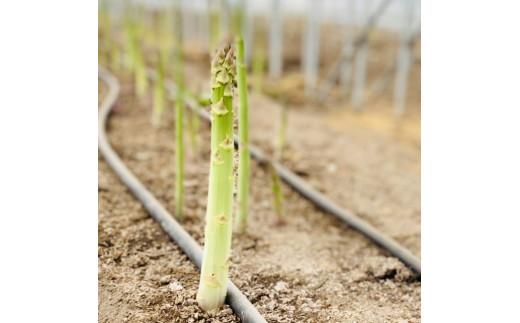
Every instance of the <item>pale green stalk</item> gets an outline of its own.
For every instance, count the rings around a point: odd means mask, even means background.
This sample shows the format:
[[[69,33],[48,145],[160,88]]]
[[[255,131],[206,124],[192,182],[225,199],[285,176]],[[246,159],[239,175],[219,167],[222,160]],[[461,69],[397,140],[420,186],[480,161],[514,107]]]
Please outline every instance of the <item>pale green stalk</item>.
[[[196,93],[184,93],[191,97],[194,101],[195,105],[194,109],[191,114],[189,121],[190,142],[192,146],[193,152],[196,159],[198,159],[200,152],[199,146],[200,140],[199,130],[200,128],[200,108],[210,105],[211,101],[211,94],[206,93],[202,93],[200,90]]]
[[[272,162],[267,160],[268,171],[270,172],[271,176],[271,186],[273,195],[273,199],[275,211],[278,219],[277,222],[278,225],[285,225],[285,215],[283,207],[283,195],[281,187],[280,179]]]
[[[154,85],[153,107],[152,122],[153,127],[160,127],[161,123],[166,104],[166,93],[164,85],[165,73],[165,60],[164,53],[159,52],[158,55],[156,78]]]
[[[212,311],[223,305],[226,296],[231,246],[234,172],[233,115],[233,82],[235,75],[235,64],[232,50],[228,47],[218,51],[212,63],[212,114],[211,137],[211,155],[208,200],[206,219],[204,251],[201,270],[201,275],[197,298],[199,306],[206,311]]]
[[[254,53],[252,66],[254,78],[253,76],[254,83],[253,87],[256,93],[261,93],[262,89],[262,81],[264,69],[265,69],[264,54],[263,47],[258,44],[257,43],[256,49]]]
[[[127,51],[127,55],[125,63],[125,66],[129,72],[134,72],[135,62],[135,48],[136,50],[135,41],[135,29],[134,22],[132,18],[132,9],[128,3],[125,9],[125,15],[123,24],[124,30],[125,50]]]
[[[146,74],[146,70],[145,59],[142,52],[139,47],[137,41],[135,41],[134,57],[135,61],[134,60],[135,67],[134,65],[135,71],[134,69],[135,77],[135,84],[137,95],[140,99],[143,99],[146,93],[148,87],[148,83]]]
[[[111,15],[109,11],[102,11],[99,15],[99,20],[102,25],[105,26],[102,30],[102,34],[103,38],[107,43],[107,61],[110,67],[114,71],[119,71],[120,63],[120,55],[116,37],[115,32],[116,23]]]
[[[211,94],[199,92],[196,98],[196,104],[195,109],[192,114],[190,121],[193,134],[192,142],[194,154],[197,160],[200,156],[200,139],[201,141],[199,130],[200,132],[200,111],[201,107],[205,107],[211,104]]]
[[[238,110],[239,120],[238,128],[239,132],[239,156],[238,179],[238,193],[237,197],[238,203],[238,210],[235,222],[235,231],[241,233],[245,231],[248,217],[249,195],[249,177],[250,159],[249,150],[248,127],[248,107],[247,94],[246,69],[244,59],[244,42],[242,37],[238,37],[237,42],[237,82],[239,94],[239,112]]]
[[[190,141],[195,159],[198,159],[199,155],[199,136],[198,134],[200,126],[200,118],[199,114],[200,106],[199,94],[191,95],[196,99],[194,104],[196,104],[189,120],[189,125]]]
[[[172,44],[170,32],[171,28],[171,20],[169,10],[164,10],[160,17],[161,17],[159,26],[159,30],[157,31],[159,46],[161,54],[164,59],[164,67],[169,66],[170,56]]]
[[[184,177],[183,166],[184,165],[183,130],[184,91],[183,69],[182,56],[182,18],[180,13],[180,9],[177,3],[175,19],[176,23],[175,34],[174,63],[175,77],[177,88],[177,95],[175,107],[175,120],[176,160],[176,180],[175,203],[176,209],[175,216],[179,221],[183,221],[183,181]]]
[[[286,145],[287,113],[287,104],[285,101],[283,105],[282,105],[280,121],[280,126],[279,128],[275,146],[275,158],[276,160],[281,159],[283,155],[283,151]]]
[[[125,23],[125,37],[128,54],[127,66],[130,71],[134,73],[134,79],[137,96],[141,99],[143,98],[146,92],[148,84],[147,83],[145,59],[144,55],[139,45],[139,39],[142,30],[138,22],[134,8],[130,7],[127,10],[127,17]]]

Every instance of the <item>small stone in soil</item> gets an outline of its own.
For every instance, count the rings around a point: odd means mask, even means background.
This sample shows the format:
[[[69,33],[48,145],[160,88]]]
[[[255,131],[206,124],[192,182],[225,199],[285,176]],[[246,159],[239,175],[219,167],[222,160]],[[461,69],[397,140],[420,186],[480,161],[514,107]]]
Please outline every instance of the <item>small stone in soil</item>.
[[[287,283],[282,281],[278,281],[275,286],[274,289],[279,292],[282,291],[286,290],[287,288]]]
[[[327,171],[330,173],[336,173],[338,168],[336,164],[332,163],[331,163],[327,165]]]
[[[173,292],[179,291],[183,289],[184,289],[182,285],[176,282],[171,282],[169,286],[170,290]]]
[[[146,152],[138,152],[135,157],[138,161],[144,161],[150,159],[150,154]]]

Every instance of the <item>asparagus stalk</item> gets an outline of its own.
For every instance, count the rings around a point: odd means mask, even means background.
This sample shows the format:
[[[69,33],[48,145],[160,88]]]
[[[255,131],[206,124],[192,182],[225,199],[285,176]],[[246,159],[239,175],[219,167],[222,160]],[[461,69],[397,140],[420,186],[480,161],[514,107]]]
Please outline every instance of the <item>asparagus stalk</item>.
[[[123,25],[124,29],[125,43],[125,49],[127,52],[127,58],[125,62],[125,66],[129,72],[133,72],[135,63],[135,50],[136,46],[134,45],[135,35],[135,28],[134,23],[131,16],[132,12],[132,8],[128,4],[125,8],[125,16]]]
[[[146,66],[144,53],[139,43],[140,36],[142,32],[142,26],[139,25],[139,20],[136,11],[130,11],[130,16],[127,21],[127,45],[129,48],[129,68],[134,74],[134,78],[137,95],[140,99],[143,99],[148,87],[148,83],[146,75]]]
[[[172,46],[172,42],[170,33],[171,27],[171,14],[167,7],[166,10],[162,11],[159,15],[157,31],[156,33],[159,46],[160,54],[164,60],[164,64],[165,70],[168,65],[169,67],[170,59],[170,55]]]
[[[277,160],[281,158],[282,158],[284,148],[285,148],[286,144],[287,112],[287,102],[283,102],[285,103],[282,106],[281,113],[280,124],[275,144],[275,159]]]
[[[216,309],[224,303],[227,287],[232,230],[232,219],[234,176],[233,116],[233,87],[235,72],[234,52],[228,46],[219,50],[213,60],[211,68],[212,79],[211,83],[212,91],[211,157],[207,212],[206,216],[205,239],[200,281],[197,297],[198,304],[203,310],[210,311]]]
[[[285,225],[285,215],[283,207],[283,194],[281,188],[280,179],[271,161],[267,160],[268,171],[271,175],[271,186],[273,195],[273,199],[275,211],[278,219],[277,222],[278,225]]]
[[[262,89],[262,80],[265,67],[265,59],[264,46],[264,42],[261,35],[255,38],[256,41],[252,65],[253,79],[254,81],[253,88],[256,93],[261,93]]]
[[[238,210],[235,225],[235,231],[241,233],[245,231],[248,216],[249,184],[249,175],[250,161],[249,150],[248,127],[248,107],[247,94],[246,71],[244,59],[244,41],[242,37],[238,37],[237,42],[237,82],[239,94],[239,122],[238,126],[239,134],[239,156],[238,179]]]
[[[166,93],[164,85],[165,74],[165,70],[166,58],[164,57],[164,53],[158,52],[157,68],[157,77],[155,81],[154,88],[153,106],[152,123],[153,126],[156,127],[160,126],[166,103]]]
[[[109,43],[108,53],[110,66],[116,72],[120,70],[120,60],[121,56],[119,50],[119,46],[116,35],[116,31],[117,23],[116,18],[110,10],[106,12],[106,18],[107,28],[104,33]],[[102,19],[100,16],[100,22]]]
[[[182,66],[182,17],[180,13],[179,3],[177,3],[175,14],[176,27],[175,30],[175,41],[174,58],[175,78],[178,91],[175,106],[176,111],[175,116],[176,157],[176,180],[175,203],[176,209],[175,216],[179,221],[183,221],[183,180],[184,176],[183,167],[184,162],[183,151],[183,124],[184,86]]]
[[[137,39],[135,42],[134,57],[135,71],[134,69],[135,77],[135,84],[137,95],[140,99],[143,99],[145,95],[147,90],[148,84],[146,73],[146,68],[144,56],[138,45]]]
[[[199,149],[199,134],[198,134],[200,126],[200,117],[199,112],[201,104],[200,91],[197,94],[191,95],[196,98],[195,107],[194,111],[192,111],[191,116],[189,120],[189,125],[190,141],[195,159],[198,160],[199,154],[200,154]]]

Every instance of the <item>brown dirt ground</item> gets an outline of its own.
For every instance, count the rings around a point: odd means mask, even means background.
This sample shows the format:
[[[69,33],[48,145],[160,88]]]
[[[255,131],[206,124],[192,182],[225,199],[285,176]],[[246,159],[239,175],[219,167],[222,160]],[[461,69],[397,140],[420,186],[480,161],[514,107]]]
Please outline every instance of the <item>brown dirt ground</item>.
[[[404,245],[420,258],[420,226],[421,222],[420,201],[420,148],[411,143],[393,138],[378,129],[364,124],[355,118],[334,118],[331,113],[321,114],[317,111],[297,110],[291,109],[288,116],[287,135],[288,145],[281,162],[303,177],[314,187],[345,208],[352,211]],[[272,117],[280,115],[281,105],[277,102],[253,95],[250,100],[251,104],[250,113],[252,122],[250,139],[264,150],[271,153],[279,119]],[[337,127],[328,125],[332,121]]]
[[[362,236],[334,218],[319,211],[285,185],[283,186],[287,226],[277,226],[266,172],[253,161],[251,184],[251,216],[248,235],[234,237],[231,278],[269,322],[420,322],[421,284],[410,270]],[[288,146],[281,161],[342,206],[354,212],[407,247],[417,256],[421,256],[420,225],[420,40],[413,50],[418,62],[411,69],[406,115],[400,122],[392,116],[391,89],[377,102],[370,102],[368,91],[366,109],[361,113],[352,112],[348,102],[342,102],[334,91],[324,105],[316,106],[302,98],[303,81],[299,66],[301,21],[289,18],[284,25],[284,79],[274,82],[264,79],[264,90],[276,97],[289,97]],[[198,281],[198,271],[120,183],[100,156],[99,164],[99,322],[239,321],[227,306],[214,318],[198,310],[195,300]],[[119,74],[123,87],[123,98],[110,122],[109,137],[116,150],[134,173],[170,211],[174,210],[174,150],[173,111],[166,113],[167,127],[156,131],[149,126],[151,97],[140,104],[132,95],[132,85],[127,76]],[[201,243],[207,193],[209,126],[202,124],[202,156],[195,159],[186,134],[185,228]],[[252,92],[250,96],[251,137],[253,142],[270,154],[278,126],[280,102]],[[369,87],[390,60],[395,59],[396,35],[376,30],[371,36],[367,82]],[[336,26],[324,26],[322,32],[320,76],[322,81],[337,56],[344,34]],[[204,89],[208,83],[207,54],[187,53],[186,80],[190,89]],[[100,82],[99,98],[104,96],[106,89]]]
[[[247,235],[234,237],[231,278],[269,322],[420,322],[421,284],[410,270],[362,236],[331,216],[319,211],[287,186],[283,185],[287,226],[277,227],[267,173],[253,161],[251,172],[251,197],[249,231]],[[209,320],[196,306],[195,299],[198,276],[196,269],[128,193],[100,159],[99,250],[99,318],[104,322],[140,321],[147,322]],[[291,143],[284,162],[306,176],[312,184],[410,247],[416,254],[420,255],[420,238],[415,207],[418,189],[417,173],[413,170],[418,160],[408,156],[414,153],[399,146],[388,148],[389,141],[376,133],[363,140],[366,130],[353,128],[351,133],[342,137],[323,128],[323,123],[311,125],[316,116],[297,113],[289,119],[289,139]],[[174,210],[174,150],[173,113],[170,108],[165,116],[168,127],[155,131],[150,125],[150,112],[131,97],[132,85],[122,75],[123,83],[123,97],[109,124],[109,139],[118,153],[133,172],[169,210]],[[205,123],[202,127],[202,156],[197,160],[187,147],[185,194],[185,228],[201,245],[207,192],[209,145],[209,128]],[[277,105],[263,97],[251,96],[252,140],[265,148],[271,147],[273,128],[271,121]],[[227,308],[214,321],[236,320]],[[402,163],[413,166],[405,168],[409,175],[399,167]],[[173,291],[178,283],[184,287],[181,291]],[[398,185],[398,191],[388,191],[392,185]],[[326,133],[314,138],[321,130]],[[336,173],[346,173],[340,177]]]
[[[98,306],[99,322],[191,322],[238,322],[239,320],[227,305],[216,315],[210,316],[198,308],[195,297],[198,286],[199,271],[182,252],[178,246],[172,243],[160,227],[145,211],[139,201],[136,200],[119,180],[99,154],[98,161]],[[107,85],[99,81],[99,103],[107,93]]]
[[[320,107],[289,104],[287,131],[287,146],[281,162],[304,178],[314,187],[345,208],[352,211],[408,248],[420,258],[421,252],[421,194],[420,190],[421,180],[420,115],[412,114],[399,121],[394,118],[390,107],[384,106],[361,113],[356,113],[343,107],[329,106]],[[250,91],[249,104],[251,142],[272,156],[275,141],[279,127],[282,104],[278,101]],[[191,76],[187,81],[189,88],[198,88],[210,82],[208,73],[201,64],[186,64],[185,74]]]

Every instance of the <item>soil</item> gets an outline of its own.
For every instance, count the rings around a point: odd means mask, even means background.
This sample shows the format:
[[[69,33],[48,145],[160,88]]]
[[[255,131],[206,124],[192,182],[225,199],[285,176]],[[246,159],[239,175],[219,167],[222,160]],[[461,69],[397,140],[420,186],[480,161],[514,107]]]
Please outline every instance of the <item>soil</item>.
[[[288,104],[288,112],[286,134],[287,145],[280,162],[304,178],[315,188],[346,209],[350,210],[402,244],[420,258],[421,252],[421,200],[420,183],[421,157],[420,132],[420,112],[413,110],[417,102],[412,101],[412,110],[402,121],[393,117],[391,107],[383,104],[360,114],[341,106],[318,107],[310,105]],[[250,130],[251,142],[259,147],[270,156],[274,156],[274,145],[279,129],[279,123],[283,104],[264,95],[250,91],[249,98]],[[203,64],[196,62],[185,67],[185,75],[191,75],[187,82],[189,88],[198,88],[209,83],[209,75]]]
[[[341,100],[336,88],[322,105],[313,104],[303,96],[303,79],[300,66],[301,20],[289,17],[284,25],[284,77],[278,81],[263,79],[264,94],[250,92],[250,132],[252,143],[271,155],[276,134],[282,101],[288,102],[287,144],[281,162],[337,203],[361,217],[408,248],[417,256],[421,257],[420,180],[421,163],[420,120],[420,38],[413,51],[415,63],[411,67],[405,118],[398,121],[393,117],[391,88],[377,101],[371,101],[369,88],[389,63],[395,60],[398,35],[375,29],[371,35],[368,61],[366,105],[362,113],[353,112],[347,100]],[[285,226],[278,226],[273,205],[268,173],[253,161],[251,167],[251,196],[249,230],[247,234],[234,236],[230,277],[269,322],[419,322],[421,317],[421,283],[413,272],[361,235],[330,215],[322,213],[283,183]],[[99,156],[99,295],[99,322],[240,322],[227,305],[212,316],[202,312],[195,302],[199,271],[150,217],[117,179],[103,159]],[[125,163],[152,193],[173,213],[174,208],[174,116],[171,103],[165,117],[165,128],[153,129],[150,124],[151,96],[143,100],[133,97],[133,83],[127,75],[118,73],[123,88],[120,101],[109,123],[109,140]],[[193,152],[185,132],[185,228],[201,245],[207,195],[209,152],[209,126],[202,121],[200,153]],[[323,81],[339,55],[344,29],[333,25],[322,28],[319,84]],[[187,42],[185,71],[187,87],[192,90],[207,89],[209,75],[208,55],[191,51]],[[106,95],[107,87],[99,82],[99,99]],[[267,23],[259,19],[260,27]]]
[[[420,322],[421,284],[414,273],[363,236],[331,216],[320,211],[284,184],[285,226],[278,226],[270,189],[269,177],[265,170],[252,161],[249,231],[244,235],[234,235],[230,277],[269,322]],[[290,144],[282,161],[307,179],[311,184],[410,248],[416,255],[420,256],[420,156],[420,148],[398,138],[391,138],[350,120],[349,129],[333,130],[326,115],[317,111],[303,109],[289,116],[288,140]],[[198,310],[195,299],[198,281],[198,271],[120,183],[100,158],[99,168],[99,320],[103,322],[124,322],[203,321],[226,322],[239,320],[226,305],[214,318]],[[150,100],[139,101],[133,95],[132,83],[125,75],[117,75],[122,83],[122,95],[118,108],[109,121],[109,140],[125,163],[144,184],[170,211],[174,210],[174,117],[171,105],[165,116],[167,128],[155,129],[150,126]],[[203,123],[201,127],[201,150],[199,155],[190,150],[186,134],[185,193],[185,228],[201,245],[207,195],[209,152],[209,126]],[[278,114],[279,104],[263,96],[251,95],[251,141],[269,152],[276,127],[272,122]],[[188,87],[203,81],[205,76],[187,63]]]
[[[192,321],[203,322],[238,322],[239,320],[226,304],[216,315],[210,316],[199,309],[195,300],[199,279],[199,271],[161,229],[159,225],[146,213],[139,201],[136,200],[119,180],[99,154],[98,159],[98,306],[99,322],[188,322]],[[98,93],[101,101],[107,93],[107,86],[100,81]]]
[[[377,128],[364,124],[361,117],[349,115],[343,118],[330,112],[324,113],[314,110],[293,110],[289,111],[287,127],[287,147],[280,162],[301,176],[311,185],[348,210],[352,211],[401,243],[420,258],[420,147],[408,141],[396,139]],[[272,154],[274,141],[277,131],[279,118],[272,118],[280,115],[281,105],[264,97],[253,95],[250,100],[251,104],[250,114],[253,121],[251,128],[251,140],[265,151]]]

